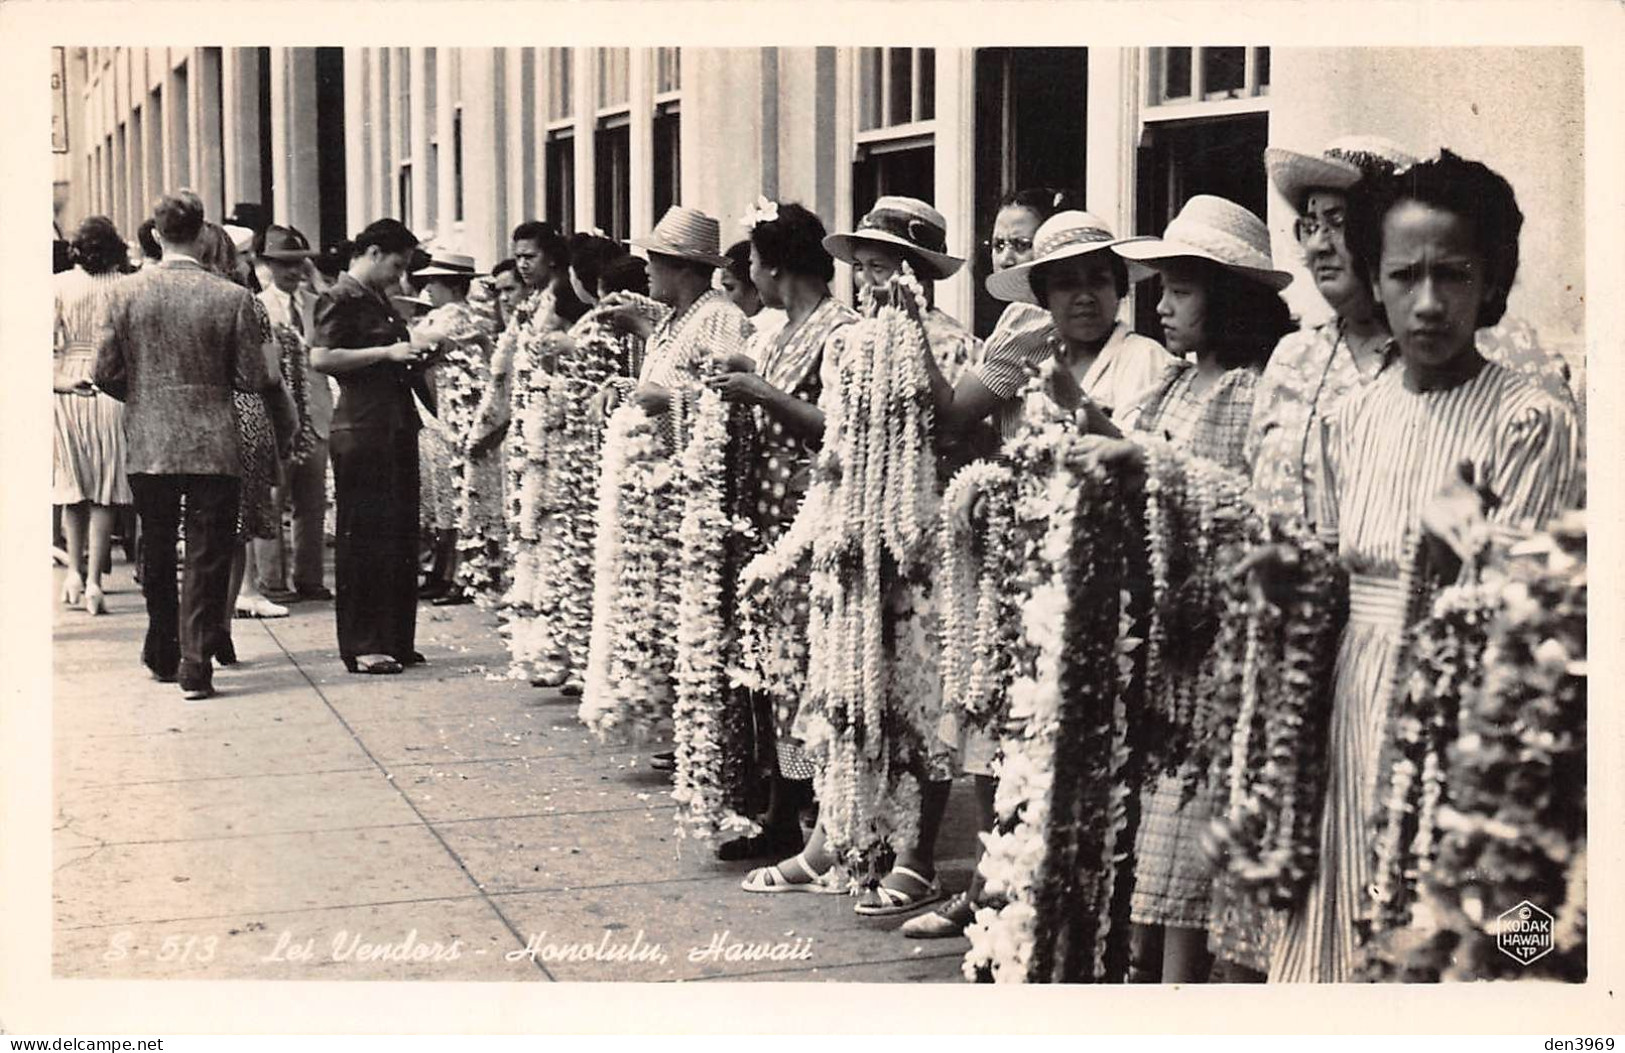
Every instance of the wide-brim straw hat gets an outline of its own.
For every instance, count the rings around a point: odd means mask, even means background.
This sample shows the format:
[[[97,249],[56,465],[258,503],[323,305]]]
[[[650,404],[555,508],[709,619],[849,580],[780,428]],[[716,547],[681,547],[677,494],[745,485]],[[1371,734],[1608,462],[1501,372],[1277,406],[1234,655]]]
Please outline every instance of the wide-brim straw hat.
[[[1104,221],[1092,214],[1081,210],[1068,210],[1054,214],[1037,229],[1033,242],[1033,259],[989,275],[985,283],[988,292],[999,300],[1039,304],[1030,282],[1032,273],[1039,266],[1056,261],[1109,251],[1115,246],[1137,239],[1116,237]],[[1149,275],[1150,271],[1138,264],[1130,264],[1131,278],[1137,280]]]
[[[476,271],[474,256],[436,248],[430,250],[430,264],[411,273],[411,278],[418,279],[440,277],[456,277],[471,278],[481,276],[486,272]]]
[[[1385,138],[1374,136],[1344,136],[1329,142],[1319,155],[1305,154],[1278,147],[1265,148],[1264,159],[1270,180],[1282,196],[1298,213],[1303,210],[1308,194],[1315,190],[1347,191],[1363,179],[1389,174],[1415,163],[1417,158],[1399,144]]]
[[[855,249],[859,244],[866,243],[904,249],[913,254],[930,271],[924,277],[943,280],[958,271],[966,260],[948,253],[946,245],[946,222],[942,214],[928,204],[915,198],[894,195],[880,197],[871,209],[858,223],[854,232],[827,235],[822,245],[832,256],[849,264],[856,264]]]
[[[1262,220],[1245,208],[1225,199],[1209,195],[1198,195],[1190,198],[1161,237],[1128,241],[1114,247],[1113,251],[1128,260],[1140,262],[1153,267],[1162,262],[1181,258],[1206,260],[1220,265],[1242,277],[1259,282],[1279,291],[1291,284],[1294,275],[1274,268],[1271,254],[1269,232]]]
[[[706,264],[713,267],[726,267],[729,261],[721,252],[719,221],[696,209],[683,206],[671,206],[647,236],[631,240],[630,244],[648,252]]]

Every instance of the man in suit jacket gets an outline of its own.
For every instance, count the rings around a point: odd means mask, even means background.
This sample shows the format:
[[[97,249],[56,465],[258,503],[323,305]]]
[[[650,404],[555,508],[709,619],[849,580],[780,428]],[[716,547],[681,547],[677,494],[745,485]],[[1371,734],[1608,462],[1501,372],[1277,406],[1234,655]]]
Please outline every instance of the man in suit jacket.
[[[240,489],[241,455],[232,391],[266,391],[273,386],[261,349],[262,326],[250,291],[204,269],[196,260],[196,244],[204,222],[203,204],[195,193],[183,189],[160,198],[153,213],[164,259],[132,280],[110,306],[102,334],[94,376],[99,387],[125,403],[126,465],[142,529],[141,568],[149,622],[142,660],[162,682],[178,679],[187,699],[212,696],[212,654],[225,624]],[[177,598],[175,546],[183,497],[186,515],[184,584]]]
[[[292,563],[290,583],[283,537],[255,540],[260,589],[272,602],[330,599],[333,594],[324,586],[323,539],[326,514],[329,442],[334,403],[329,377],[310,368],[307,339],[314,316],[315,297],[302,283],[315,253],[304,236],[295,228],[271,224],[256,242],[256,256],[264,263],[268,283],[259,295],[274,326],[290,328],[299,338],[306,406],[316,439],[305,461],[287,465],[274,497],[278,513],[292,504]],[[296,378],[285,377],[290,389]]]

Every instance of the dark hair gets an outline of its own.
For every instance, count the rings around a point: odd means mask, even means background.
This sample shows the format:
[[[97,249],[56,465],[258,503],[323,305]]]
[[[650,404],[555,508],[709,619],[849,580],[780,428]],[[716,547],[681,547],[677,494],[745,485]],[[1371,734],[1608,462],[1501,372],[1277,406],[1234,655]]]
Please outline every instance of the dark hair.
[[[342,240],[323,249],[319,255],[313,258],[313,262],[318,272],[331,281],[335,279],[344,269],[348,260],[354,255],[351,244],[348,240]]]
[[[1215,354],[1218,364],[1225,370],[1263,365],[1283,335],[1298,329],[1289,307],[1276,291],[1263,283],[1243,277],[1213,261],[1198,259],[1189,261],[1191,270],[1206,291],[1204,346]]]
[[[609,264],[626,255],[628,251],[619,243],[607,238],[584,233],[575,233],[569,239],[569,265],[584,289],[595,293],[604,270]]]
[[[1519,266],[1519,238],[1524,218],[1510,183],[1486,165],[1442,149],[1438,158],[1418,163],[1395,175],[1373,182],[1370,194],[1350,203],[1351,213],[1346,224],[1347,242],[1352,256],[1368,275],[1377,276],[1382,249],[1384,220],[1391,210],[1406,200],[1455,214],[1467,222],[1485,266],[1485,299],[1478,310],[1477,328],[1492,326],[1502,319]]]
[[[1044,306],[1047,300],[1048,286],[1051,275],[1071,264],[1073,259],[1050,260],[1033,268],[1029,275],[1029,282],[1039,305]],[[1119,300],[1127,296],[1129,288],[1129,277],[1126,262],[1114,252],[1107,251],[1095,254],[1104,256],[1112,274]]]
[[[353,259],[362,255],[370,248],[375,246],[386,254],[409,253],[418,246],[418,238],[397,219],[383,218],[370,223],[350,244],[350,257]]]
[[[816,214],[797,203],[785,203],[778,206],[778,219],[758,224],[751,231],[750,240],[763,264],[769,268],[779,268],[827,283],[833,279],[835,271],[833,259],[822,245],[827,230]]]
[[[532,220],[520,224],[513,231],[511,241],[530,241],[536,244],[543,257],[551,268],[567,267],[571,261],[570,246],[558,229],[551,223]]]
[[[205,221],[203,202],[196,193],[189,189],[182,189],[161,196],[154,205],[153,216],[157,233],[166,242],[173,244],[185,244],[195,240]]]
[[[137,238],[143,254],[148,259],[157,260],[162,258],[162,249],[157,240],[155,232],[155,221],[149,217],[138,227]]]
[[[193,241],[197,261],[204,269],[238,284],[242,284],[237,265],[237,251],[229,235],[220,225],[210,222],[202,225]]]
[[[615,260],[605,267],[599,281],[599,291],[602,296],[617,292],[632,292],[647,296],[649,292],[649,286],[646,265],[642,259],[628,255]]]
[[[104,274],[119,268],[128,260],[128,246],[122,239],[112,221],[107,217],[98,215],[86,218],[79,226],[72,241],[72,253],[77,262],[87,273],[95,275]]]
[[[724,255],[729,261],[726,269],[731,276],[742,285],[754,287],[754,283],[750,280],[750,254],[751,242],[747,239],[735,243],[728,248]]]
[[[1065,191],[1047,187],[1034,187],[1012,191],[1001,197],[995,210],[995,214],[1006,208],[1019,207],[1033,212],[1041,223],[1058,212],[1076,208],[1069,194]]]
[[[507,258],[497,263],[492,269],[491,276],[493,280],[504,273],[513,272],[517,275],[517,268],[516,261],[512,258]]]

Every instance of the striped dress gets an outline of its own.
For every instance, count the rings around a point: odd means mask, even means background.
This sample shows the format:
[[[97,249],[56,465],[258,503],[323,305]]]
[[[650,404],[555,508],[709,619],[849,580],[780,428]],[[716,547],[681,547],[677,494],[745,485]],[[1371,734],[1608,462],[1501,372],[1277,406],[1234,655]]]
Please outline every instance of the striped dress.
[[[1325,446],[1329,486],[1320,513],[1322,529],[1337,533],[1341,556],[1350,574],[1350,611],[1336,665],[1329,745],[1330,768],[1321,825],[1319,871],[1303,902],[1292,912],[1271,963],[1270,982],[1346,982],[1357,963],[1357,924],[1369,915],[1371,828],[1379,759],[1406,604],[1398,576],[1425,506],[1454,477],[1458,463],[1470,460],[1479,479],[1502,499],[1491,520],[1502,526],[1539,525],[1568,501],[1575,478],[1580,440],[1572,413],[1529,380],[1488,362],[1475,377],[1449,390],[1416,393],[1403,386],[1404,369],[1392,369],[1350,395],[1329,425]]]
[[[87,501],[100,505],[132,504],[133,500],[125,472],[124,404],[100,392],[93,396],[62,394],[54,395],[52,503],[69,506]],[[55,372],[68,382],[91,379],[99,335],[108,305],[125,277],[116,271],[94,276],[77,267],[55,277]]]

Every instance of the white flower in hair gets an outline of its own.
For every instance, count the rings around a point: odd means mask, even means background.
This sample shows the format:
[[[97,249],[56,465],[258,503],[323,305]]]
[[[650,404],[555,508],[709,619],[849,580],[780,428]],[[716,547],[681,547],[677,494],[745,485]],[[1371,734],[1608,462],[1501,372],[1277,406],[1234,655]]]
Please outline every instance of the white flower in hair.
[[[741,218],[740,223],[747,231],[752,230],[761,223],[774,222],[779,218],[777,202],[772,201],[763,196],[759,196],[755,205]]]

